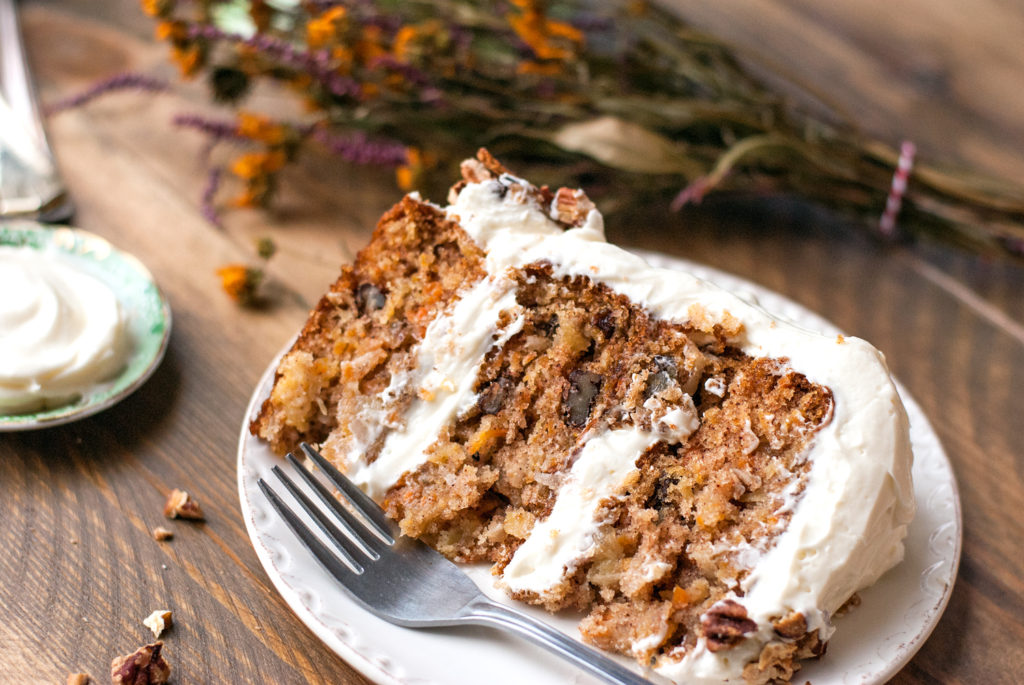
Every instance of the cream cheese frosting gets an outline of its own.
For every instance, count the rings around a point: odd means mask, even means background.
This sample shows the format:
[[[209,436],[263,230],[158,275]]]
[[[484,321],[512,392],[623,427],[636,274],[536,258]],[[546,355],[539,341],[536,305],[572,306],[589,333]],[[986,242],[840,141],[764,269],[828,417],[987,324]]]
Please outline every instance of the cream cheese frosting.
[[[414,400],[386,438],[380,456],[368,466],[358,460],[359,448],[349,449],[350,476],[376,498],[427,458],[425,451],[442,429],[476,402],[471,385],[488,350],[504,344],[522,325],[508,271],[535,262],[549,263],[556,277],[583,275],[610,288],[660,318],[686,324],[696,310],[711,320],[738,320],[743,326],[731,342],[749,356],[782,359],[811,382],[831,389],[835,414],[814,436],[806,454],[811,466],[802,492],[790,492],[788,524],[766,550],[745,549],[736,557],[751,564],[729,598],[741,602],[759,629],[732,650],[712,653],[703,637],[688,651],[662,656],[653,669],[676,682],[711,683],[742,681],[742,669],[774,637],[772,622],[792,612],[803,612],[809,627],[826,640],[832,631],[831,617],[852,593],[869,585],[902,558],[905,533],[914,512],[908,421],[882,355],[862,339],[821,335],[781,321],[755,305],[687,273],[650,267],[644,260],[605,242],[602,215],[592,209],[580,227],[567,229],[545,213],[527,191],[527,182],[509,176],[465,185],[445,211],[485,250],[487,276],[466,290],[449,310],[431,323],[419,350],[416,368],[376,398],[375,406],[385,407],[403,391],[412,391]],[[649,431],[629,425],[585,433],[577,447],[577,456],[547,518],[538,523],[503,571],[501,582],[511,591],[544,595],[588,555],[601,521],[597,518],[600,502],[615,495],[636,469],[635,460],[658,441],[681,442],[697,427],[696,411],[676,407]],[[639,640],[636,649],[661,641],[654,635]],[[725,392],[709,380],[708,392]]]
[[[69,402],[93,384],[107,379],[122,366],[126,349],[123,315],[116,296],[106,284],[63,260],[59,254],[27,247],[0,247],[0,404],[0,413],[19,413]]]
[[[403,418],[403,429],[391,431],[386,437],[381,452],[372,463],[367,464],[359,458],[365,449],[364,443],[350,446],[345,455],[349,477],[373,497],[380,498],[404,473],[414,470],[427,459],[426,448],[434,442],[438,433],[475,401],[472,386],[477,375],[476,371],[489,348],[502,345],[522,327],[522,317],[517,317],[494,338],[500,314],[517,309],[513,285],[509,279],[487,277],[463,294],[449,313],[431,322],[418,349],[416,365],[411,377],[401,379],[402,386],[413,388],[416,397]],[[400,390],[390,386],[375,403],[386,408],[399,398]]]

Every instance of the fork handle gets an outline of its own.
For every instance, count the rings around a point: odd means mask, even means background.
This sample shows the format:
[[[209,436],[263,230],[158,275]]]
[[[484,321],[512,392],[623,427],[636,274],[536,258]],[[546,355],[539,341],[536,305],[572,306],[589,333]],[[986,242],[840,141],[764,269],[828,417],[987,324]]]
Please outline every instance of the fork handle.
[[[462,622],[490,626],[512,632],[531,642],[563,657],[603,681],[615,685],[651,685],[649,681],[596,650],[586,646],[538,620],[482,597],[468,604],[463,611]]]

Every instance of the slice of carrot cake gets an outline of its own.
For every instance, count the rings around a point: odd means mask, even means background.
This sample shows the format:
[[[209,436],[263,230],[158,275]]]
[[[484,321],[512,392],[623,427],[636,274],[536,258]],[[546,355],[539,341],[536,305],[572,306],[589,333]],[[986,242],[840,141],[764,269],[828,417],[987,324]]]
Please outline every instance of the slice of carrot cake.
[[[491,563],[499,582],[512,597],[554,609],[581,609],[583,639],[605,649],[625,654],[678,683],[787,681],[803,660],[823,653],[837,609],[902,558],[904,537],[914,509],[910,476],[911,456],[905,413],[880,353],[860,339],[814,334],[774,318],[758,307],[685,273],[655,268],[604,241],[602,217],[581,190],[534,188],[483,152],[466,163],[444,209],[410,194],[382,218],[369,244],[324,295],[291,349],[281,359],[271,393],[250,428],[281,453],[309,440],[381,504],[405,531],[458,561]]]

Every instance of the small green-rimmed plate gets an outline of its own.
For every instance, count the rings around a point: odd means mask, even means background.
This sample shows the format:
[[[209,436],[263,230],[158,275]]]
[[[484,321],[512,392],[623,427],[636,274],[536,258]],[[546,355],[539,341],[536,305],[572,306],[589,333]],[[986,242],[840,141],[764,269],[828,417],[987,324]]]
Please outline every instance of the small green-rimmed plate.
[[[21,414],[0,414],[0,432],[37,429],[68,423],[97,413],[114,405],[142,385],[155,371],[166,351],[171,327],[171,313],[168,303],[144,265],[136,258],[115,248],[104,239],[81,229],[45,226],[32,222],[0,220],[0,246],[30,247],[39,250],[58,250],[74,265],[108,285],[115,293],[125,313],[129,350],[123,369],[112,379],[93,385],[75,401],[59,406]]]

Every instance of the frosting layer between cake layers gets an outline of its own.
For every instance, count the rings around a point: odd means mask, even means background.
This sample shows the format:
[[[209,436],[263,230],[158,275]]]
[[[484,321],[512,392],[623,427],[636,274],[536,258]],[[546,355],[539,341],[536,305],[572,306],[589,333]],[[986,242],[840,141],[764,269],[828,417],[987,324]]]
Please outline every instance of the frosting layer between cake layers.
[[[880,352],[858,338],[824,336],[778,320],[760,308],[690,274],[651,267],[644,260],[605,242],[602,215],[591,209],[581,227],[564,230],[527,192],[508,192],[510,186],[530,187],[525,181],[504,175],[501,179],[466,184],[445,212],[485,250],[487,276],[466,289],[452,308],[430,323],[418,350],[415,368],[382,393],[376,405],[386,408],[404,386],[417,391],[399,426],[386,435],[379,457],[370,464],[361,463],[358,445],[347,456],[350,477],[378,499],[404,475],[420,466],[436,436],[476,402],[472,384],[489,350],[503,346],[524,325],[509,270],[540,262],[550,265],[554,278],[584,276],[607,287],[662,319],[685,324],[697,312],[712,320],[737,320],[743,325],[731,343],[750,356],[782,359],[811,382],[831,389],[835,414],[814,436],[805,456],[811,464],[805,488],[786,505],[792,515],[786,527],[761,554],[752,554],[751,567],[732,597],[742,603],[758,630],[728,652],[711,652],[703,636],[691,650],[661,657],[654,670],[674,680],[708,683],[740,678],[743,669],[774,636],[772,622],[794,611],[804,614],[809,630],[819,630],[823,640],[831,634],[830,617],[854,592],[869,585],[903,557],[903,538],[914,511],[907,419]],[[545,597],[592,547],[601,502],[619,492],[636,468],[637,459],[656,442],[682,443],[698,426],[696,412],[689,401],[662,416],[649,431],[633,425],[581,436],[577,457],[548,516],[538,523],[504,569],[501,580],[509,590]]]

